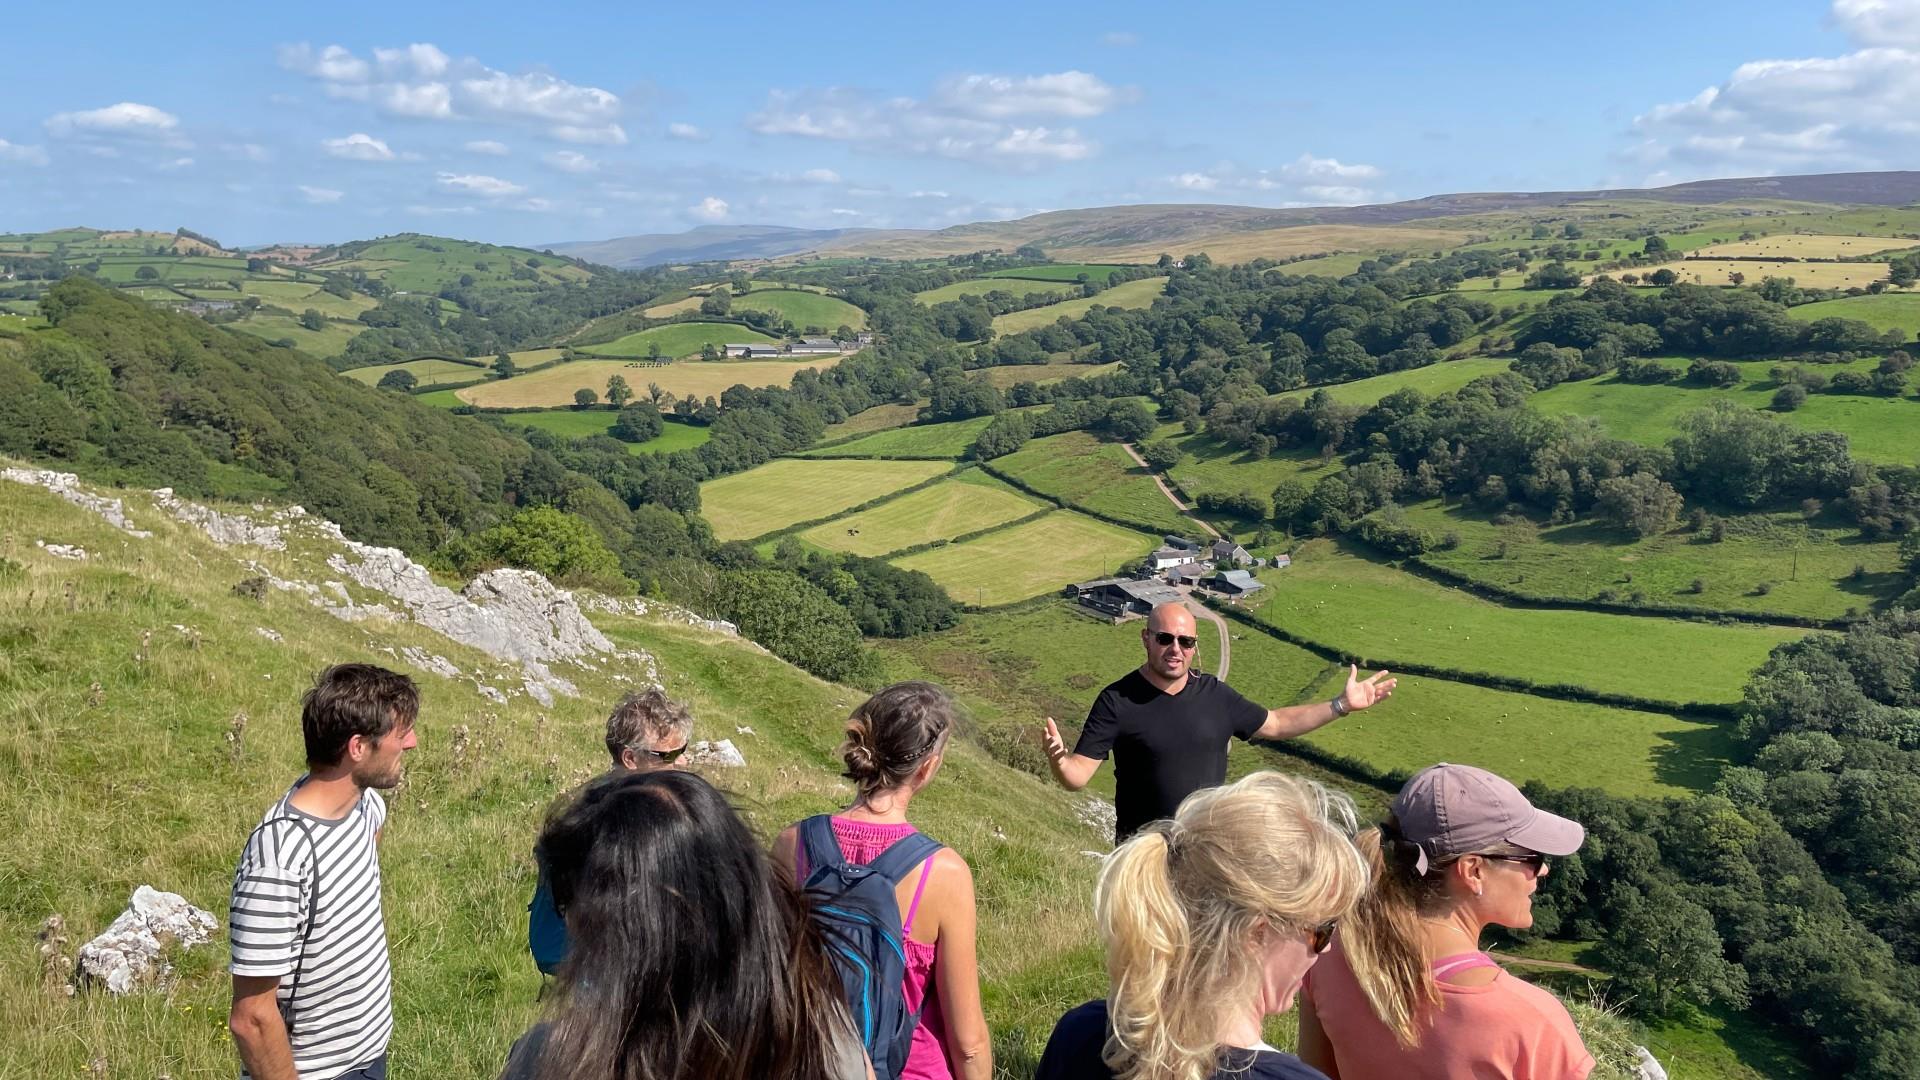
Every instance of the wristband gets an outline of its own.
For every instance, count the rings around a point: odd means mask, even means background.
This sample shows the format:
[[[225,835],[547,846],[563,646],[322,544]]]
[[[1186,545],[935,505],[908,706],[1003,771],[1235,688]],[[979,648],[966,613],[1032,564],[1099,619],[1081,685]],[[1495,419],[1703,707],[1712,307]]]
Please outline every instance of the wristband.
[[[1330,707],[1336,719],[1348,715],[1352,710],[1344,701],[1344,695],[1338,695],[1330,701]]]

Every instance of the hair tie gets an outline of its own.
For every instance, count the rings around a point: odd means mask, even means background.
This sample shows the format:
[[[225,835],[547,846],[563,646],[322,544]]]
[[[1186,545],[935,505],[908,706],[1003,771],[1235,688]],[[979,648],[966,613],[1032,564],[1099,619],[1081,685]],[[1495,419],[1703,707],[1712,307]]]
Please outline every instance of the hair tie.
[[[1417,876],[1425,876],[1429,867],[1428,855],[1423,845],[1413,841],[1406,841],[1412,844],[1416,851],[1415,868]]]

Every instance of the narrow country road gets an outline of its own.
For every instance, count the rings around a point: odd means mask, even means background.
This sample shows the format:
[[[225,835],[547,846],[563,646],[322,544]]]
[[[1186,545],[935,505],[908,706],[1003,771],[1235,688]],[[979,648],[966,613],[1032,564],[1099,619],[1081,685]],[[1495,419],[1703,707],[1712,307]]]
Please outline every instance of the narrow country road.
[[[1223,617],[1195,599],[1189,598],[1185,604],[1196,617],[1207,619],[1215,624],[1219,632],[1220,648],[1216,668],[1212,673],[1217,678],[1226,681],[1230,667],[1231,639],[1229,625]]]
[[[1152,471],[1133,445],[1124,441],[1121,445],[1128,455],[1145,470],[1159,489],[1181,514],[1186,515],[1216,540],[1222,537],[1210,524],[1191,515],[1189,508],[1177,497],[1162,477]]]

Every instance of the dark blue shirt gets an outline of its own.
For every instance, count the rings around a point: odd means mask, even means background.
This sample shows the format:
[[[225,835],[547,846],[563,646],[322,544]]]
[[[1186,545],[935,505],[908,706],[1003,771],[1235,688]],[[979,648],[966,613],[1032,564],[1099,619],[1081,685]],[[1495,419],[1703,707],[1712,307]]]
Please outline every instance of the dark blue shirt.
[[[1109,1031],[1107,1002],[1098,999],[1075,1008],[1059,1021],[1046,1047],[1034,1080],[1113,1080],[1115,1073],[1102,1061],[1102,1054]],[[1327,1080],[1324,1074],[1306,1065],[1292,1055],[1274,1050],[1231,1049],[1214,1076],[1217,1080]]]

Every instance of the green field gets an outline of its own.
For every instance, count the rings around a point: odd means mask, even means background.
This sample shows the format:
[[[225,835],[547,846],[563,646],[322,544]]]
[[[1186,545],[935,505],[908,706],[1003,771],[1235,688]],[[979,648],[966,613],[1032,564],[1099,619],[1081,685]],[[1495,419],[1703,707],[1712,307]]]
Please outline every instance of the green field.
[[[102,282],[125,284],[139,281],[138,272],[143,267],[150,267],[159,275],[154,280],[167,283],[207,280],[240,280],[247,276],[245,260],[171,256],[111,256],[102,258],[100,268],[95,276]]]
[[[717,348],[729,343],[774,343],[776,339],[740,324],[726,323],[686,322],[666,324],[626,335],[610,342],[580,346],[578,351],[597,356],[632,358],[649,356],[652,345],[658,345],[660,357],[671,359],[699,355],[704,347],[709,344]]]
[[[1038,385],[1045,385],[1071,378],[1090,378],[1114,372],[1122,366],[1118,361],[1102,364],[1091,364],[1068,362],[1027,365],[998,365],[969,372],[969,378],[984,374],[989,383],[1004,391],[1022,382],[1032,382]]]
[[[831,333],[843,325],[858,330],[866,327],[866,312],[840,298],[802,289],[776,288],[757,288],[745,296],[735,297],[732,302],[733,308],[777,312],[803,330],[809,327],[818,327],[822,333]],[[747,341],[747,338],[729,338],[728,341]]]
[[[1796,306],[1788,309],[1789,317],[1804,321],[1812,321],[1824,318],[1837,317],[1863,321],[1882,331],[1897,330],[1911,338],[1920,338],[1920,292],[1889,293],[1843,298]]]
[[[1721,626],[1677,620],[1586,612],[1508,608],[1356,556],[1320,539],[1297,548],[1291,568],[1266,575],[1268,598],[1254,611],[1260,620],[1326,646],[1387,662],[1397,659],[1453,670],[1522,679],[1541,685],[1573,685],[1595,691],[1681,704],[1737,702],[1746,679],[1775,644],[1803,636],[1805,631],[1762,626]]]
[[[366,327],[357,322],[330,320],[318,331],[311,331],[300,325],[294,316],[255,315],[229,325],[231,328],[273,342],[289,341],[296,348],[316,357],[327,357],[341,354],[354,337]]]
[[[592,274],[556,256],[549,256],[528,249],[413,234],[401,235],[352,246],[344,259],[314,265],[319,271],[357,269],[380,279],[396,291],[431,295],[469,275],[478,283],[506,289],[522,288],[522,283],[511,276],[515,270],[532,268],[540,284],[551,284],[584,281]]]
[[[1470,358],[1443,362],[1324,387],[1331,399],[1344,404],[1371,406],[1389,394],[1405,389],[1413,389],[1431,397],[1454,391],[1481,377],[1506,372],[1510,366],[1510,360],[1497,358]],[[1303,402],[1317,391],[1304,389],[1288,391],[1275,397],[1290,397]]]
[[[874,557],[999,526],[1047,509],[1047,505],[1024,495],[977,470],[968,470],[951,479],[884,503],[863,512],[836,519],[800,533],[800,540],[821,548]]]
[[[1050,264],[1003,270],[992,271],[982,276],[987,278],[1032,280],[1046,282],[1077,282],[1084,273],[1091,281],[1104,282],[1109,279],[1115,271],[1132,267],[1107,264],[1082,264]]]
[[[960,299],[967,296],[984,295],[990,292],[1004,292],[1017,297],[1038,293],[1043,293],[1064,297],[1077,292],[1078,286],[1071,283],[1053,283],[1024,280],[1010,280],[989,277],[962,281],[915,294],[915,300],[928,306]]]
[[[965,454],[979,434],[991,423],[993,417],[983,416],[966,420],[932,424],[918,424],[886,430],[838,445],[822,447],[802,452],[802,456],[841,456],[957,458]]]
[[[491,367],[437,358],[427,358],[389,365],[355,368],[342,372],[343,376],[371,385],[376,384],[390,371],[403,370],[413,374],[419,386],[434,386],[443,384],[464,383],[492,377]]]
[[[778,459],[746,472],[709,481],[701,486],[702,514],[713,527],[718,540],[745,540],[807,520],[828,518],[869,501],[949,472],[950,462]]]
[[[812,361],[679,361],[653,365],[643,360],[581,360],[553,365],[504,380],[484,383],[457,391],[462,400],[481,408],[560,407],[572,404],[577,389],[590,389],[603,396],[613,375],[623,377],[636,395],[646,393],[655,385],[676,398],[692,397],[698,400],[722,394],[734,385],[787,387],[799,371],[833,367],[843,358],[839,354]]]
[[[897,560],[896,566],[926,573],[958,602],[980,606],[1005,604],[1056,591],[1070,583],[1107,575],[1149,551],[1154,538],[1067,511],[1056,511],[1032,522],[999,531],[956,545],[950,545]]]
[[[999,316],[993,320],[993,328],[997,334],[1005,335],[1048,325],[1062,318],[1077,319],[1095,306],[1129,308],[1147,308],[1163,292],[1168,279],[1163,276],[1127,282],[1103,292],[1094,297],[1074,299]]]
[[[1102,442],[1086,432],[1077,431],[1033,440],[1016,453],[993,460],[992,467],[1016,478],[1042,493],[1161,532],[1180,532],[1191,527],[1191,522],[1179,513],[1158,488],[1146,470],[1133,461],[1119,444]]]
[[[831,424],[823,434],[821,442],[829,442],[855,435],[871,433],[908,425],[915,423],[920,404],[889,403],[872,407],[854,415],[837,424]]]
[[[1682,383],[1643,385],[1624,383],[1613,376],[1561,384],[1528,398],[1535,407],[1550,414],[1594,416],[1612,436],[1649,445],[1663,444],[1676,433],[1680,416],[1720,398],[1758,409],[1768,408],[1777,385],[1767,374],[1771,363],[1753,362],[1741,365],[1749,380],[1736,388],[1720,389]],[[1903,464],[1913,463],[1920,453],[1912,434],[1920,420],[1920,402],[1910,397],[1879,397],[1820,393],[1811,395],[1800,409],[1779,415],[1784,422],[1805,431],[1837,431],[1848,435],[1853,456],[1864,460]],[[1815,370],[1830,375],[1840,370],[1872,371],[1878,361],[1867,360],[1845,365],[1821,365]]]
[[[1710,544],[1702,533],[1670,533],[1646,539],[1591,521],[1552,526],[1524,522],[1496,527],[1481,513],[1465,506],[1444,507],[1432,501],[1405,507],[1407,522],[1428,528],[1437,537],[1458,536],[1458,548],[1427,552],[1419,560],[1477,581],[1534,598],[1588,600],[1608,590],[1624,601],[1641,592],[1648,603],[1776,613],[1831,619],[1892,601],[1908,587],[1899,567],[1896,542],[1864,542],[1855,528],[1835,522],[1806,523],[1798,513],[1752,514],[1727,517],[1725,540]]]
[[[599,435],[611,436],[611,430],[618,416],[617,410],[605,409],[584,410],[556,409],[551,411],[506,414],[506,423],[534,428],[571,438],[580,438]],[[646,442],[625,444],[632,453],[671,452],[698,447],[711,439],[711,430],[708,426],[673,422],[664,422],[660,436]]]
[[[1430,678],[1402,676],[1392,697],[1379,707],[1344,718],[1306,737],[1315,748],[1361,761],[1379,770],[1411,773],[1440,761],[1480,766],[1520,784],[1533,779],[1557,787],[1599,787],[1616,795],[1659,797],[1709,790],[1733,757],[1738,743],[1732,722],[1710,722],[1662,714],[1565,701]],[[1327,700],[1339,692],[1346,676],[1344,668],[1321,683],[1312,699]]]
[[[1340,460],[1323,461],[1318,453],[1308,450],[1278,451],[1269,457],[1259,458],[1199,433],[1193,435],[1175,434],[1171,438],[1186,454],[1168,474],[1189,497],[1197,498],[1202,493],[1234,494],[1244,490],[1266,498],[1282,480],[1296,479],[1310,488],[1325,476],[1342,472],[1346,465]]]

